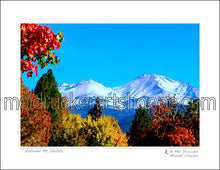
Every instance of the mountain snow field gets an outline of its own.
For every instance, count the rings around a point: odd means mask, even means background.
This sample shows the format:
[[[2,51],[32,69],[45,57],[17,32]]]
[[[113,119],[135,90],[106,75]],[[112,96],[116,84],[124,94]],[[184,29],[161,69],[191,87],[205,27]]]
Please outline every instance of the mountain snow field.
[[[175,81],[169,78],[159,75],[154,74],[152,75],[148,75],[144,74],[129,82],[123,85],[116,87],[110,88],[92,80],[85,81],[81,81],[77,83],[67,84],[65,83],[59,84],[58,88],[62,95],[63,96],[69,97],[71,91],[72,92],[73,97],[98,97],[100,96],[104,98],[107,97],[112,97],[115,92],[117,97],[126,97],[129,92],[131,97],[139,98],[140,97],[166,97],[169,93],[172,97],[175,93],[177,99],[181,99],[185,97],[189,97],[193,98],[195,97],[199,97],[199,90],[195,87],[188,83],[180,81]]]

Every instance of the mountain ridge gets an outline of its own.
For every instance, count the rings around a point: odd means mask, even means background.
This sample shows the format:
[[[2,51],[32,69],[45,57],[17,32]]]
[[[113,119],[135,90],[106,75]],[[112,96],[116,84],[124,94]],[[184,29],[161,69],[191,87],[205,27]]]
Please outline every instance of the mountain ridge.
[[[118,97],[125,97],[129,91],[130,95],[130,96],[137,97],[147,96],[150,97],[164,97],[168,95],[168,94],[172,95],[176,94],[177,98],[182,98],[186,96],[189,97],[193,98],[195,97],[199,97],[199,90],[195,87],[189,83],[184,82],[180,81],[176,81],[162,75],[154,74],[150,75],[144,74],[142,74],[135,79],[127,83],[120,86],[109,88],[111,87],[106,87],[100,83],[94,81],[90,79],[91,80],[85,81],[80,81],[77,83],[73,83],[69,84],[65,83],[58,84],[58,88],[62,95],[63,96],[67,96],[68,98],[68,93],[72,92],[74,97],[78,96],[79,97],[96,97],[100,96],[104,97],[108,97],[115,93]]]

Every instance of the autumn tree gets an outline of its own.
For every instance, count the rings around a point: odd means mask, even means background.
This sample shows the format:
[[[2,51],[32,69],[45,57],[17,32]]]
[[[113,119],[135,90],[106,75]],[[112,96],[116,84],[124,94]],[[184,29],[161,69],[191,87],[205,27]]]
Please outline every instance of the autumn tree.
[[[62,139],[60,139],[62,142],[62,146],[86,146],[85,138],[86,138],[82,131],[84,125],[84,121],[86,121],[78,114],[72,114],[67,110],[65,110],[63,116],[62,120],[63,128],[64,129],[62,135],[61,134]]]
[[[21,73],[27,72],[27,77],[31,77],[35,71],[37,76],[37,65],[43,68],[49,64],[58,64],[59,58],[54,54],[53,49],[59,49],[62,41],[65,39],[62,33],[54,34],[52,30],[47,26],[42,26],[38,24],[21,24],[20,28],[21,34],[21,43],[20,48],[21,56]],[[58,120],[57,115],[51,107],[48,112],[44,107],[39,107],[42,109],[38,109],[31,107],[30,103],[32,103],[33,99],[37,101],[36,106],[42,105],[42,100],[37,97],[34,93],[26,89],[25,85],[21,85],[22,87],[21,96],[26,99],[25,108],[21,108],[21,146],[47,146],[51,135],[50,133],[55,126],[51,126],[51,121]],[[59,122],[55,127],[60,127]],[[52,115],[49,114],[52,113]]]
[[[168,108],[170,107],[162,101],[160,101],[160,104],[151,106],[153,119],[152,120],[152,125],[143,130],[139,144],[141,146],[194,146],[195,144],[195,138],[193,134],[193,129],[187,126],[189,120],[184,117],[179,113],[174,111],[172,107]]]
[[[113,118],[109,116],[102,116],[102,111],[101,106],[99,100],[99,98],[96,98],[96,103],[92,109],[90,109],[87,117],[84,121],[82,129],[80,131],[81,136],[86,139],[84,144],[87,146],[127,146],[128,144],[128,138],[126,137],[126,133],[123,133],[120,128],[118,124],[118,121]]]
[[[37,96],[25,86],[21,82],[21,146],[48,146],[49,140],[50,139],[51,121],[50,113],[45,110],[41,105],[39,101]]]
[[[118,121],[113,118],[109,116],[103,116],[98,119],[93,119],[91,115],[88,115],[88,116],[83,125],[83,127],[81,131],[81,136],[82,134],[85,138],[85,144],[88,146],[128,146],[128,138],[126,137],[126,133],[123,133],[120,128],[118,124]]]
[[[60,32],[57,34],[53,33],[53,31],[47,26],[42,26],[38,24],[21,24],[20,28],[21,34],[21,71],[22,73],[27,72],[27,76],[30,78],[35,71],[37,76],[37,65],[43,68],[49,64],[58,64],[59,60],[59,58],[54,54],[53,50],[55,49],[59,49],[62,41],[64,40],[64,35]]]

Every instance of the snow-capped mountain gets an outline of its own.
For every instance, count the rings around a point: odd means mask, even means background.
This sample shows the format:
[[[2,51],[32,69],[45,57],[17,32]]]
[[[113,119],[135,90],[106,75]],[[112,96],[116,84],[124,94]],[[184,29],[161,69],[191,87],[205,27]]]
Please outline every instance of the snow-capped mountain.
[[[179,81],[175,81],[169,78],[159,75],[154,74],[152,75],[141,75],[135,79],[123,85],[117,87],[111,88],[106,87],[101,84],[96,82],[92,80],[86,81],[81,81],[78,83],[67,84],[65,83],[59,84],[58,88],[62,95],[62,96],[66,96],[69,97],[71,91],[73,95],[73,97],[95,97],[102,96],[103,98],[112,96],[115,93],[117,97],[126,97],[128,92],[129,92],[131,97],[139,98],[140,97],[166,97],[169,93],[172,97],[175,93],[177,99],[181,99],[185,97],[185,96],[190,97],[199,97],[199,90],[195,87],[188,83],[183,82]]]
[[[62,96],[69,96],[70,92],[72,92],[74,98],[75,97],[95,97],[100,96],[107,97],[108,95],[112,90],[111,88],[108,88],[99,83],[92,81],[94,80],[90,80],[88,81],[81,81],[77,83],[76,83],[69,84],[63,83],[58,86],[60,93],[61,91]]]
[[[140,97],[166,97],[169,93],[172,97],[175,93],[178,100],[182,100],[185,96],[193,98],[195,97],[199,97],[199,90],[195,87],[188,83],[183,82],[179,81],[175,81],[169,78],[159,75],[154,74],[152,75],[141,75],[135,79],[123,85],[116,87],[112,88],[106,87],[99,83],[92,80],[86,81],[81,81],[77,83],[67,84],[65,83],[59,84],[58,88],[62,95],[62,96],[66,96],[69,98],[71,92],[73,98],[78,97],[87,97],[88,100],[90,96],[91,97],[113,97],[113,94],[116,94],[116,97],[127,97],[127,93],[130,92],[130,97],[134,97],[137,99]],[[123,132],[129,132],[130,127],[135,115],[135,107],[132,107],[132,102],[130,105],[132,109],[116,110],[112,108],[113,104],[112,100],[108,102],[108,110],[103,109],[103,115],[115,117],[116,121],[117,119]],[[71,113],[76,114],[80,114],[84,118],[87,116],[89,108],[85,109],[87,110],[81,109],[79,110],[74,107],[71,111]],[[77,105],[79,104],[77,99],[76,104]]]

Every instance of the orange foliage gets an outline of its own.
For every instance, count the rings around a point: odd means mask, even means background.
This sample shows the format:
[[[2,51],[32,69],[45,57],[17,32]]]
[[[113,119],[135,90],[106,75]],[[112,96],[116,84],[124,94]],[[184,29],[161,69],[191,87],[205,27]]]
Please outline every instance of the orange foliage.
[[[178,126],[174,131],[168,132],[167,132],[165,137],[168,142],[169,145],[172,146],[191,146],[195,144],[195,138],[192,134],[192,131],[187,129],[183,127]]]
[[[193,146],[198,144],[194,141],[196,140],[193,134],[194,131],[199,128],[192,126],[195,124],[191,123],[188,127],[186,123],[187,123],[185,119],[180,118],[174,115],[174,114],[165,103],[161,101],[161,105],[153,105],[152,108],[152,117],[153,115],[152,125],[145,129],[142,135],[142,139],[139,145],[152,146]]]
[[[50,137],[51,121],[50,114],[46,112],[46,111],[41,105],[36,95],[25,86],[24,86],[22,82],[21,87],[21,146],[48,146],[48,144]]]
[[[199,139],[199,135],[200,123],[199,123],[200,121],[199,114],[196,114],[192,116],[191,120],[187,125],[186,123],[186,127],[192,131],[192,133],[195,138],[195,142],[194,146],[199,146],[200,144]]]

